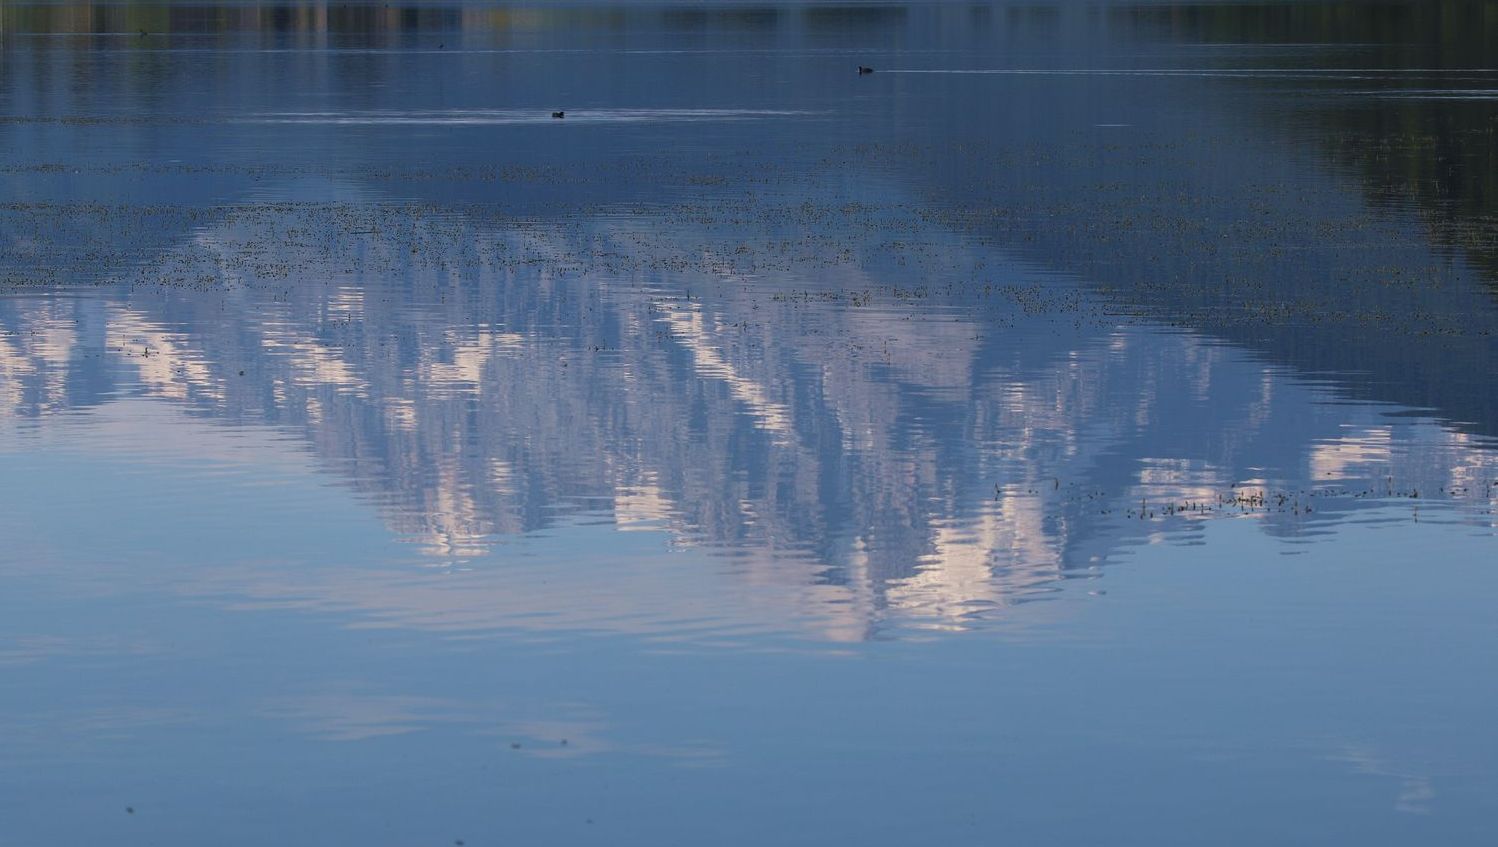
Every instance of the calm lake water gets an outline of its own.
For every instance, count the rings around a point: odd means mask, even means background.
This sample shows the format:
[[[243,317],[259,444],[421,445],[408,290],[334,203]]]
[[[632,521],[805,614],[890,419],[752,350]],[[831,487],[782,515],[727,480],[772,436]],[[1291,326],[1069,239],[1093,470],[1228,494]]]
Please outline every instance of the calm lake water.
[[[1498,835],[1498,137],[1498,5],[1487,3],[500,6],[380,3],[0,4],[0,845],[1493,844]]]

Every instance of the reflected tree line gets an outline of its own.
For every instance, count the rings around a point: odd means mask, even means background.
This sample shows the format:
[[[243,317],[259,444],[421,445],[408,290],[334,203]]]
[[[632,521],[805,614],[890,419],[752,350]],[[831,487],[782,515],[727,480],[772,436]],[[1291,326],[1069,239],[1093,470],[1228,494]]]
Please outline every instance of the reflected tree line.
[[[859,6],[844,4],[747,5],[733,4],[717,8],[604,4],[557,6],[521,4],[460,3],[300,2],[203,4],[146,2],[102,3],[73,2],[58,4],[6,3],[0,10],[6,31],[90,34],[113,33],[207,34],[218,33],[305,33],[385,35],[394,43],[404,35],[465,30],[492,36],[505,32],[619,30],[645,26],[683,33],[712,29],[763,30],[791,27],[831,31],[883,28],[905,21],[909,11],[902,5]]]

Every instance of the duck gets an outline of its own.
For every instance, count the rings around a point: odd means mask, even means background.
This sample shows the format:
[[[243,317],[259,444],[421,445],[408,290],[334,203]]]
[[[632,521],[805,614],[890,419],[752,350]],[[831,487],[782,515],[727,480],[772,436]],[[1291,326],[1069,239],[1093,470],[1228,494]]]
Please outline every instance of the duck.
[[[562,119],[566,116],[564,111],[553,111],[550,116],[554,119]]]
[[[870,67],[859,65],[856,72],[860,75],[864,75],[873,73],[874,69]]]

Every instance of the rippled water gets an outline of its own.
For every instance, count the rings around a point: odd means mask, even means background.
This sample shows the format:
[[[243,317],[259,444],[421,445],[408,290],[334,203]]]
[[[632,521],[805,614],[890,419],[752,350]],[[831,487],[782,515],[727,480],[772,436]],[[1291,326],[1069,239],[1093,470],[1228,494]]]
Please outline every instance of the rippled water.
[[[1498,16],[1486,3],[1237,5],[502,6],[0,4],[0,677],[0,845],[97,844],[1491,843],[1498,796],[1497,694],[1498,257],[1490,44]]]

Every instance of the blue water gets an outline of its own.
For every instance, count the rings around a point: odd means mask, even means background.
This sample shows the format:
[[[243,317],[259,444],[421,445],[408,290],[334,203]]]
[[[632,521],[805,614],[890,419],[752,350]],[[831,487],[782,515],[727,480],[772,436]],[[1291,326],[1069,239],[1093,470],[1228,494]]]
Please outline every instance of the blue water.
[[[575,6],[0,4],[0,846],[352,844],[1491,844],[1498,805],[1495,651],[1498,646],[1498,239],[1488,43],[1498,18],[1483,3],[1168,5]]]

